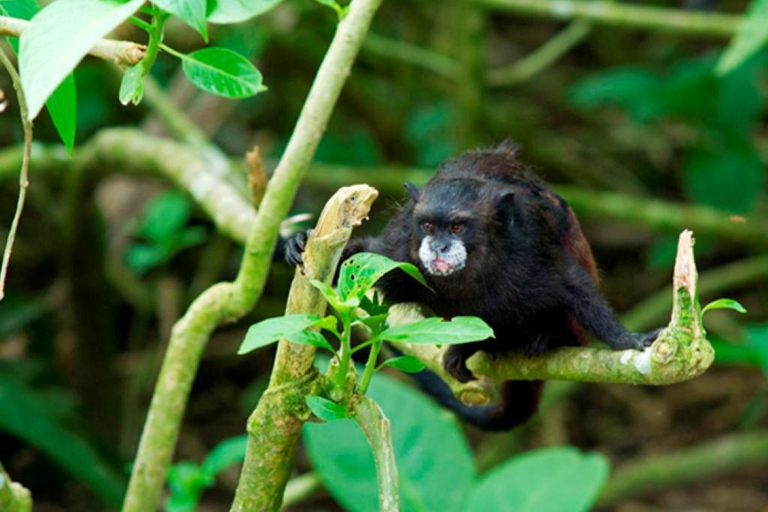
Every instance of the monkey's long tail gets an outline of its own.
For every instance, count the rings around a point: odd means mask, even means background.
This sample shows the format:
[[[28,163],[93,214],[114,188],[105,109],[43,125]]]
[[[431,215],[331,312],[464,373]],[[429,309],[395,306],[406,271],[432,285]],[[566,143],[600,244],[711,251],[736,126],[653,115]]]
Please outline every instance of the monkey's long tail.
[[[413,375],[423,390],[435,397],[438,402],[445,407],[453,411],[463,420],[482,429],[490,431],[506,431],[524,423],[536,413],[540,399],[543,386],[543,381],[506,381],[502,384],[499,402],[485,406],[467,406],[454,396],[447,384],[435,374],[426,371]]]

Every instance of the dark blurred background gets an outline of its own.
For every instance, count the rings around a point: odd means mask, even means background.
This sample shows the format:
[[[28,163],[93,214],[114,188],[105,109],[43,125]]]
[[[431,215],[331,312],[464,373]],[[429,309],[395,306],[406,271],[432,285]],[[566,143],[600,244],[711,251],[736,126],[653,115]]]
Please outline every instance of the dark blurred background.
[[[614,468],[747,433],[764,436],[746,458],[720,468],[720,458],[694,460],[693,476],[650,493],[621,499],[603,509],[622,511],[768,511],[768,254],[768,205],[766,198],[768,55],[762,51],[722,78],[713,72],[728,36],[543,19],[491,10],[460,0],[384,1],[293,209],[316,213],[337,187],[366,181],[382,191],[364,231],[377,233],[403,195],[402,180],[425,182],[440,162],[467,149],[511,138],[522,146],[522,156],[570,199],[594,248],[606,295],[631,328],[648,329],[668,322],[668,292],[678,232],[698,221],[696,256],[701,275],[702,303],[726,296],[743,303],[749,313],[707,312],[706,326],[719,354],[716,367],[689,383],[660,388],[602,385],[569,386],[534,423],[512,435],[487,435],[467,430],[481,467],[488,468],[516,452],[539,446],[570,444],[607,454]],[[98,144],[98,136],[117,126],[131,126],[153,135],[171,137],[150,101],[124,108],[116,99],[121,75],[105,62],[88,57],[77,69],[78,137],[73,160],[66,159],[46,113],[35,124],[36,143],[28,198],[11,265],[6,297],[0,304],[0,458],[11,475],[32,490],[38,511],[103,510],[119,502],[171,327],[196,295],[212,283],[235,277],[241,246],[220,234],[188,197],[138,162],[117,166],[92,159],[84,167],[78,157]],[[152,72],[156,81],[213,142],[238,162],[256,144],[270,168],[280,156],[335,27],[336,14],[311,0],[287,0],[269,13],[243,25],[211,26],[211,42],[247,54],[263,74],[270,91],[240,102],[205,95],[183,80],[177,60],[162,54]],[[248,358],[234,355],[248,325],[258,319],[281,314],[293,270],[277,262],[260,304],[246,320],[215,332],[196,379],[177,452],[177,459],[199,461],[221,440],[241,435],[268,377],[273,353],[268,349]],[[4,239],[15,207],[21,132],[14,100],[0,116],[0,234]],[[233,467],[203,496],[200,510],[227,510],[238,474]],[[183,52],[203,46],[200,37],[184,24],[170,22],[165,42]],[[341,510],[321,488],[294,510]],[[748,2],[724,0],[713,6],[721,12],[743,13]],[[142,41],[143,33],[127,24],[114,37]],[[637,3],[683,8],[667,0]],[[302,453],[297,464],[302,473],[311,465]],[[0,89],[12,93],[8,77],[2,75]]]

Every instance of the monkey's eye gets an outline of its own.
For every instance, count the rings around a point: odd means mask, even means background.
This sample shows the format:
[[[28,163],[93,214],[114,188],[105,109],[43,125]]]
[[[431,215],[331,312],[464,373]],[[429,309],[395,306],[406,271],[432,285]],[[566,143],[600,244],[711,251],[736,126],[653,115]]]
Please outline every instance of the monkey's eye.
[[[457,234],[461,233],[464,229],[464,225],[460,223],[453,223],[451,226],[451,231],[456,234]]]
[[[430,222],[423,222],[422,225],[422,229],[427,233],[431,233],[433,230],[433,224]]]

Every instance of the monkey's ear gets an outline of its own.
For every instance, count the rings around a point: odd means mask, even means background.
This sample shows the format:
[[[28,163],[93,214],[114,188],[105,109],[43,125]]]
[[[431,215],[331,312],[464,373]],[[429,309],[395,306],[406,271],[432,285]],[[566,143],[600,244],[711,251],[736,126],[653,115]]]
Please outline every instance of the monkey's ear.
[[[411,183],[409,182],[405,182],[404,187],[409,196],[416,202],[419,198],[419,191],[417,187]]]
[[[510,224],[514,221],[515,199],[515,191],[507,190],[499,194],[496,198],[495,203],[497,214],[504,222]]]
[[[518,158],[520,151],[520,146],[515,143],[509,139],[505,139],[495,147],[495,152],[507,155],[513,158]]]

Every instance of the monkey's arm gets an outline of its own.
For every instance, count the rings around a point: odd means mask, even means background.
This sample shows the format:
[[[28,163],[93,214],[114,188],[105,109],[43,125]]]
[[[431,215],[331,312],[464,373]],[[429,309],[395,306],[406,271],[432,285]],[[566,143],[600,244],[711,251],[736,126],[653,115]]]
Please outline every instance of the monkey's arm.
[[[632,348],[641,349],[651,345],[658,335],[660,330],[656,330],[648,333],[633,333],[626,330],[596,287],[592,279],[583,268],[574,261],[568,261],[569,267],[565,277],[563,302],[576,321],[592,333],[597,338],[616,350],[620,350]]]

